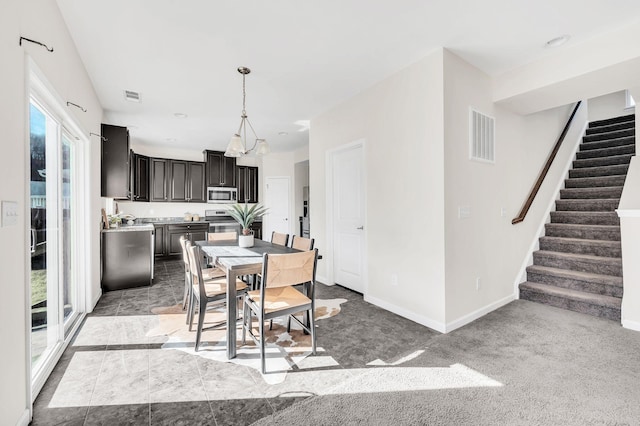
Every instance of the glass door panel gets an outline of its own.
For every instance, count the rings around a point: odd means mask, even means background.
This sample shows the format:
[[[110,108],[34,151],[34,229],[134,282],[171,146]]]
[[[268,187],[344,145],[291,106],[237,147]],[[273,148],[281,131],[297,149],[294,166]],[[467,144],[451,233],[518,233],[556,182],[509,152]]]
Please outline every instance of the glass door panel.
[[[51,155],[51,149],[47,149],[48,145],[55,144],[56,131],[52,127],[52,121],[42,109],[32,102],[30,107],[30,175],[31,247],[30,253],[31,257],[31,309],[32,331],[31,341],[32,353],[32,365],[36,371],[47,351],[51,350],[56,344],[55,333],[50,332],[56,327],[56,317],[51,315],[51,299],[52,287],[57,281],[55,274],[55,262],[52,266],[51,261],[55,259],[55,247],[52,243],[52,230],[47,226],[51,224],[55,227],[55,209],[48,200],[56,196],[50,192],[55,192],[55,186],[52,181],[52,176],[47,174],[55,160]]]
[[[61,228],[62,246],[62,310],[63,322],[65,326],[65,332],[69,329],[77,313],[77,281],[75,272],[77,269],[75,263],[76,256],[75,243],[76,229],[74,225],[77,221],[75,217],[75,211],[74,207],[75,201],[75,182],[74,169],[73,165],[75,160],[75,146],[71,139],[68,135],[63,134],[61,149],[61,158],[62,172],[61,176],[62,184],[62,201],[61,205],[62,213],[62,226]]]

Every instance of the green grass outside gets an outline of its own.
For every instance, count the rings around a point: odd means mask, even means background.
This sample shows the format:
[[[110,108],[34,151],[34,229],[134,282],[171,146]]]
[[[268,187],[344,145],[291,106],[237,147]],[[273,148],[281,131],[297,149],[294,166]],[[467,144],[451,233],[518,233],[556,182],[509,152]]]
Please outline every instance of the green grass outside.
[[[31,306],[35,305],[47,299],[47,289],[46,270],[32,270],[31,273]]]

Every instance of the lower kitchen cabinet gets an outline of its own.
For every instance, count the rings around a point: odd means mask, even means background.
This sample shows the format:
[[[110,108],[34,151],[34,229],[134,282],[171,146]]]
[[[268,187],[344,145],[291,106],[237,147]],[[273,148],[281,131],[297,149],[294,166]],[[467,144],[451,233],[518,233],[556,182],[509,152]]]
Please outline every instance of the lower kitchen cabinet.
[[[166,225],[159,224],[154,224],[155,231],[154,250],[154,255],[157,257],[161,257],[166,256],[165,243]]]
[[[262,222],[253,222],[250,228],[254,233],[254,238],[261,239],[262,239]]]
[[[166,255],[169,256],[182,255],[182,250],[179,241],[180,236],[184,235],[192,242],[206,240],[209,227],[208,223],[198,223],[194,224],[172,224],[166,225],[167,229],[165,243]]]

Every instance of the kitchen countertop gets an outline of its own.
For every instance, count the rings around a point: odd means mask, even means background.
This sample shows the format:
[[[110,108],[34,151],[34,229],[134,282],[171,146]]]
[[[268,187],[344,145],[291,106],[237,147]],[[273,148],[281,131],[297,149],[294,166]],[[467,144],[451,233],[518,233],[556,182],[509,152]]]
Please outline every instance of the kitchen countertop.
[[[154,231],[153,224],[149,223],[138,223],[140,224],[128,225],[124,224],[119,226],[115,228],[104,229],[101,231],[105,233],[116,232],[124,232],[147,231]]]
[[[148,224],[208,224],[209,222],[205,220],[201,217],[201,220],[197,221],[186,221],[181,217],[160,217],[158,218],[140,218],[136,220],[137,223]]]

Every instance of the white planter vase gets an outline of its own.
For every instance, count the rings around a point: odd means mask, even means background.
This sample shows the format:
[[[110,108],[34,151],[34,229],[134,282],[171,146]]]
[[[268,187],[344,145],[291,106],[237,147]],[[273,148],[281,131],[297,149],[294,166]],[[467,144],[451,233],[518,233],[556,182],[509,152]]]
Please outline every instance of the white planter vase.
[[[254,245],[254,235],[239,235],[238,239],[239,245],[239,247],[245,247],[243,248],[253,247]]]

